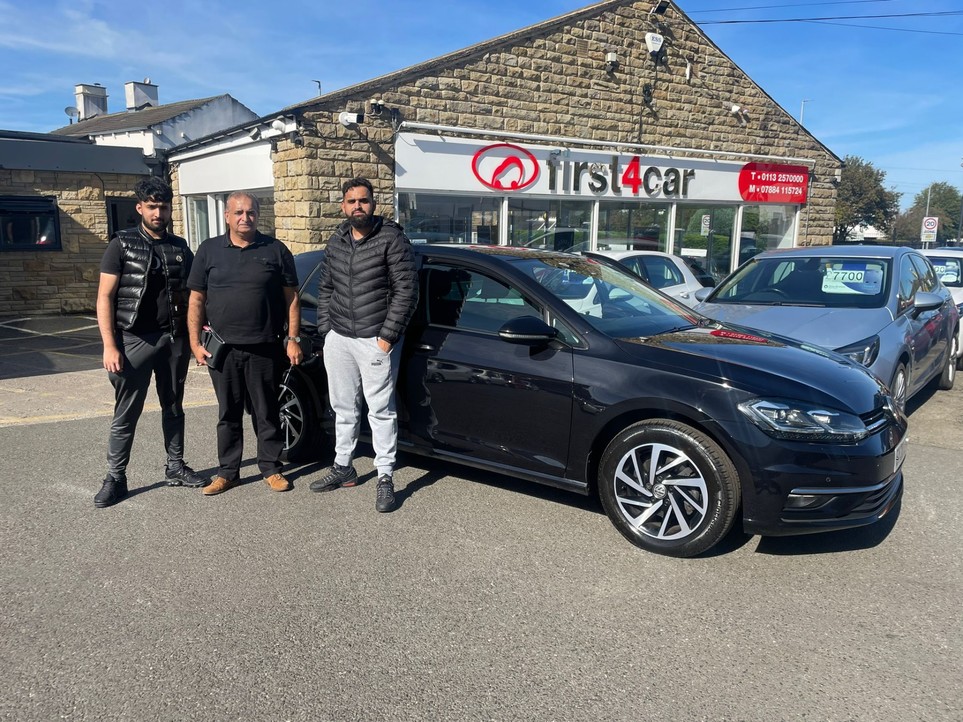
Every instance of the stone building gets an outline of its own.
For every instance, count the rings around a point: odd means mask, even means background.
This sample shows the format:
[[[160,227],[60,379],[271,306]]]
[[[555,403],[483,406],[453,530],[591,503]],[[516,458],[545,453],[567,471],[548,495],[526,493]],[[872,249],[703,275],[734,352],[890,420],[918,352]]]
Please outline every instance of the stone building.
[[[0,316],[43,313],[64,314],[94,310],[100,262],[110,232],[133,224],[131,192],[134,185],[154,170],[139,148],[102,147],[83,140],[40,134],[0,131]]]
[[[273,200],[273,231],[296,252],[324,242],[338,221],[342,180],[365,175],[374,183],[381,212],[399,219],[414,242],[508,243],[557,248],[642,247],[667,250],[700,259],[717,278],[762,248],[831,243],[835,190],[842,162],[747,76],[674,3],[649,0],[606,0],[556,18],[390,74],[292,106],[226,135],[189,144],[169,155],[182,227],[192,234],[192,205],[205,208],[241,185],[214,167],[232,153],[260,151],[259,197]]]

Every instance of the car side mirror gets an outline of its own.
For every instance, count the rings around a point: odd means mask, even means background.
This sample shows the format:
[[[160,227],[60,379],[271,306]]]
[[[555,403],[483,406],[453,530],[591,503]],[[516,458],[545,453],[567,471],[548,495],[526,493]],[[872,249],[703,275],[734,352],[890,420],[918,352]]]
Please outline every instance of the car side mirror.
[[[704,287],[697,290],[694,294],[695,299],[700,302],[704,301],[711,293],[714,289],[714,287]]]
[[[558,331],[537,317],[527,315],[514,318],[506,322],[499,330],[498,334],[501,339],[511,343],[535,346],[548,344],[558,338]]]
[[[944,300],[940,295],[930,292],[921,291],[916,294],[913,305],[913,310],[915,315],[928,311],[934,310],[943,305]]]

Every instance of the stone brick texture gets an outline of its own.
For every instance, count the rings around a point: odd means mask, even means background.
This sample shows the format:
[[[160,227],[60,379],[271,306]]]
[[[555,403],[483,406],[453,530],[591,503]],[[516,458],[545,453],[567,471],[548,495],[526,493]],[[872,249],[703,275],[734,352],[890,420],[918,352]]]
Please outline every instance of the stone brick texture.
[[[475,129],[689,149],[672,153],[673,157],[708,157],[741,162],[755,161],[744,154],[810,159],[813,165],[809,199],[800,216],[799,245],[831,243],[835,200],[834,178],[842,162],[747,76],[701,30],[672,7],[659,24],[649,17],[652,1],[600,3],[551,22],[513,33],[299,106],[304,128],[303,148],[281,139],[274,155],[276,232],[296,253],[323,244],[342,217],[339,206],[343,179],[367,176],[376,188],[376,199],[385,215],[390,215],[394,197],[394,145],[397,123],[402,120]],[[347,129],[336,121],[340,111],[363,112],[372,97],[382,98],[388,111]],[[666,63],[657,66],[645,48],[644,34],[656,30],[665,37]],[[606,70],[605,53],[616,51],[620,64],[612,73]],[[730,112],[734,103],[746,111],[745,126]],[[645,155],[667,155],[666,149],[625,151]],[[644,102],[643,87],[651,85],[652,101]]]

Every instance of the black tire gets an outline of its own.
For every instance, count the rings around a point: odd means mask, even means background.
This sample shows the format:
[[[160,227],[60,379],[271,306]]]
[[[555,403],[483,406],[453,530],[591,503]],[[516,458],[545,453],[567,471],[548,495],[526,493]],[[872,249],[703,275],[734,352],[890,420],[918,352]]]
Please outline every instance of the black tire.
[[[731,529],[741,498],[740,482],[734,465],[720,446],[702,432],[682,423],[669,420],[650,420],[637,423],[625,429],[610,442],[601,458],[598,476],[598,490],[603,507],[613,524],[630,542],[648,551],[673,557],[689,557],[702,553],[717,544]],[[660,470],[650,474],[653,461]]]
[[[951,348],[942,372],[938,381],[938,388],[941,390],[949,390],[953,388],[955,381],[958,359],[960,351],[958,346],[959,342],[959,336],[955,332],[951,340]]]
[[[896,405],[901,410],[905,410],[907,397],[908,379],[908,371],[905,363],[900,362],[893,374],[893,377],[889,385],[891,394]]]
[[[279,390],[279,401],[282,433],[284,440],[282,459],[293,462],[313,460],[320,456],[320,425],[314,410],[314,405],[305,384],[296,374],[292,373],[281,384]]]

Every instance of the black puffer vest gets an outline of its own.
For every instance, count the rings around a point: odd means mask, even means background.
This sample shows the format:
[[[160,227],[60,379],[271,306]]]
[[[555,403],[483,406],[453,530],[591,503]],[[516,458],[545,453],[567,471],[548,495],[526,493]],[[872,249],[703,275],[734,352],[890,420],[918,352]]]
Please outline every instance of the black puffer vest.
[[[137,227],[116,232],[115,237],[120,240],[123,250],[124,269],[121,275],[116,297],[115,322],[118,329],[128,330],[134,325],[147,284],[147,273],[155,253],[159,258],[167,278],[167,298],[170,305],[171,333],[175,338],[186,334],[186,322],[188,306],[189,290],[186,284],[193,256],[186,241],[178,236],[168,233],[162,241],[149,242]]]

